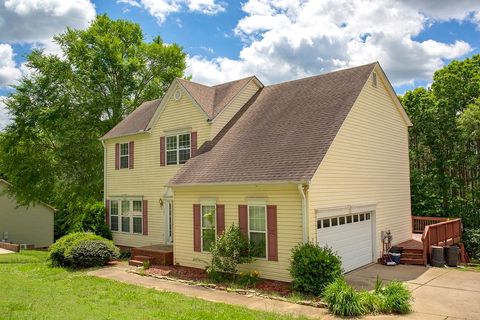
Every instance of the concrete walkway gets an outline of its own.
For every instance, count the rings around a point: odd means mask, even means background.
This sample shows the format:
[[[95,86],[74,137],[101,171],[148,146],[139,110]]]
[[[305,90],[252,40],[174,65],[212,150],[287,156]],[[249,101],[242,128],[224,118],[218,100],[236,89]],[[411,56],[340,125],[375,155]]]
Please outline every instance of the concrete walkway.
[[[134,285],[138,285],[162,291],[167,291],[182,294],[187,296],[215,302],[230,304],[245,307],[250,309],[285,314],[289,314],[297,316],[301,315],[309,318],[334,319],[328,313],[326,309],[300,305],[292,303],[264,298],[256,296],[248,296],[220,291],[181,283],[128,273],[126,271],[128,267],[121,265],[109,267],[91,271],[87,274],[91,275],[111,279]]]
[[[12,251],[1,248],[0,249],[0,255],[2,254],[6,254],[15,253]]]
[[[412,291],[414,299],[414,313],[402,318],[409,319],[480,319],[480,272],[467,271],[450,268],[428,268],[421,266],[413,266],[401,265],[393,267],[388,267],[376,264],[352,272],[346,275],[347,281],[358,289],[365,289],[369,290],[373,288],[377,275],[382,279],[386,281],[391,280],[397,280],[405,282]]]

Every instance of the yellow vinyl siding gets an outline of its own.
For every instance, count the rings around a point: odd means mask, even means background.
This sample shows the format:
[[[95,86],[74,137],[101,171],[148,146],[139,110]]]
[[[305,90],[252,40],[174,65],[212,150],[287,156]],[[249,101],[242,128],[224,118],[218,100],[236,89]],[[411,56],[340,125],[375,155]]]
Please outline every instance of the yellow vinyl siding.
[[[115,244],[134,247],[165,243],[164,212],[159,200],[164,198],[165,186],[182,165],[176,165],[160,166],[160,137],[165,135],[165,132],[186,129],[197,133],[197,146],[199,147],[210,138],[210,126],[204,113],[192,103],[186,93],[182,92],[182,98],[176,102],[172,94],[164,109],[150,133],[144,133],[107,140],[105,146],[107,155],[106,160],[106,192],[107,198],[124,195],[131,196],[143,196],[148,202],[148,236],[117,232],[113,232]],[[115,143],[122,143],[134,140],[134,169],[125,169],[115,170]]]
[[[48,247],[53,243],[54,237],[54,210],[42,204],[38,204],[29,208],[23,207],[17,207],[18,205],[14,198],[9,197],[3,193],[6,187],[4,183],[0,180],[0,238],[3,238],[4,232],[8,232],[8,241],[19,244],[33,245],[38,248]]]
[[[250,99],[259,89],[259,87],[256,82],[252,79],[238,95],[234,97],[227,107],[213,120],[212,124],[211,139],[213,139],[222,129],[233,117]]]
[[[203,199],[216,199],[216,204],[225,204],[225,226],[226,230],[233,223],[238,224],[238,204],[248,204],[247,198],[265,198],[268,205],[277,205],[278,243],[278,261],[256,260],[253,264],[242,266],[241,270],[249,269],[260,271],[260,277],[286,281],[291,281],[288,270],[290,264],[291,248],[302,241],[301,208],[301,199],[296,185],[253,185],[217,186],[174,187],[174,255],[175,263],[186,266],[201,268],[205,267],[205,262],[210,262],[210,255],[206,253],[193,252],[193,204],[198,204]]]
[[[411,223],[409,167],[408,148],[408,127],[394,103],[388,92],[380,70],[377,66],[377,88],[373,87],[370,78],[367,82],[353,107],[312,179],[309,190],[309,238],[316,241],[316,218],[315,209],[351,205],[361,205],[376,204],[376,244],[375,257],[379,256],[382,246],[380,236],[381,230],[392,230],[394,244],[409,239],[411,235]]]

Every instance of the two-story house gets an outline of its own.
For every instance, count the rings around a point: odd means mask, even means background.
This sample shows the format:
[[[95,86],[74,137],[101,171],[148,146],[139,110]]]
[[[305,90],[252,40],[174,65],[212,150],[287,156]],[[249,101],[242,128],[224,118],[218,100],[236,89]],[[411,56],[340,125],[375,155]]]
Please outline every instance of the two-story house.
[[[136,247],[164,244],[172,245],[174,264],[203,268],[211,245],[217,235],[234,223],[261,248],[259,256],[250,267],[260,271],[262,277],[290,281],[288,270],[292,247],[308,240],[333,247],[341,256],[345,272],[373,262],[381,253],[381,231],[391,230],[397,243],[411,238],[408,142],[408,127],[412,125],[378,62],[358,67],[265,87],[255,76],[215,86],[208,86],[176,78],[162,99],[145,102],[102,138],[105,152],[105,195],[107,211],[106,219],[113,233],[117,246]]]

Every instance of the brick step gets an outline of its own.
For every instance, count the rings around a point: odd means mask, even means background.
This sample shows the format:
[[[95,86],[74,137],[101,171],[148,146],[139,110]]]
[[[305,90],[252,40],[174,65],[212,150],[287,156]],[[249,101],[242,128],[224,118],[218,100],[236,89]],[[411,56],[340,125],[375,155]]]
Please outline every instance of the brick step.
[[[137,266],[135,267],[143,266],[143,261],[135,260],[132,259],[128,261],[128,264],[132,266]]]
[[[145,261],[149,261],[151,263],[154,259],[153,257],[144,255],[135,255],[134,257],[133,255],[133,260],[142,261],[142,262]]]
[[[402,257],[400,261],[401,264],[412,265],[424,265],[424,261],[423,259],[409,258],[404,258]]]

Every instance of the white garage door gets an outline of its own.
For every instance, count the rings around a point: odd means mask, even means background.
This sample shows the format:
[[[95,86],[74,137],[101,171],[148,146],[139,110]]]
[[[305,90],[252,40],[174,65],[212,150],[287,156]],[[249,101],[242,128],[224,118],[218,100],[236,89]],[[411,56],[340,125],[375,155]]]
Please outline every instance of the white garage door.
[[[317,241],[320,246],[328,246],[338,253],[342,260],[342,266],[345,272],[350,271],[370,263],[373,261],[372,236],[372,224],[373,212],[363,212],[354,214],[330,217],[317,217]]]

